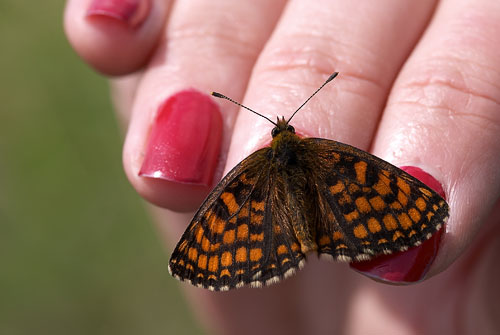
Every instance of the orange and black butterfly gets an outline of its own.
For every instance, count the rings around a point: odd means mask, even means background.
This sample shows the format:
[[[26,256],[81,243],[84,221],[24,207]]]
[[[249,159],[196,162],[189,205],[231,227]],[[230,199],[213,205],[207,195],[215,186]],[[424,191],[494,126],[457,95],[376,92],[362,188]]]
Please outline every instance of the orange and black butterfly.
[[[307,253],[314,251],[343,262],[367,260],[379,255],[402,251],[420,244],[442,227],[448,216],[448,205],[437,193],[421,182],[398,168],[370,154],[349,145],[321,138],[302,138],[296,135],[289,121],[301,107],[339,73],[334,73],[288,120],[278,119],[273,130],[271,145],[255,152],[243,160],[228,173],[205,200],[181,238],[170,259],[169,270],[174,277],[200,287],[215,291],[223,291],[244,286],[259,287],[275,283],[293,274],[304,265]],[[227,99],[257,114],[252,110],[214,91],[213,96]]]

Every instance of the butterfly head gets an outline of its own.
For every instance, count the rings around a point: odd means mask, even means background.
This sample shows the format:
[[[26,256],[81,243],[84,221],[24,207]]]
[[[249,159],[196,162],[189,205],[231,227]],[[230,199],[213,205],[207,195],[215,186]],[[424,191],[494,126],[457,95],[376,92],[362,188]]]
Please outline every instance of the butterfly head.
[[[289,124],[291,120],[300,109],[315,95],[328,83],[334,79],[338,74],[338,72],[334,72],[299,108],[292,114],[288,120],[285,120],[284,117],[278,118],[276,123],[266,116],[261,114],[222,94],[216,92],[212,92],[211,95],[220,98],[225,99],[255,114],[260,116],[275,125],[271,133],[274,140],[279,134],[295,134],[295,128]]]
[[[283,116],[280,120],[279,116],[275,125],[275,126],[272,130],[271,134],[274,139],[279,134],[283,132],[289,132],[295,135],[295,131],[294,127],[289,124],[287,120],[285,120]]]

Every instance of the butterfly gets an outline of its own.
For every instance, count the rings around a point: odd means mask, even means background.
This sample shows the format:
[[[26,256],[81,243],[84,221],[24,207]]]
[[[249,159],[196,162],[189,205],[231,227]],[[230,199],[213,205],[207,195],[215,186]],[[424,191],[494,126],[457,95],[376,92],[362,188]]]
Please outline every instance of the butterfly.
[[[278,118],[276,122],[215,91],[214,96],[226,99],[267,119],[274,124],[271,145],[251,154],[237,165],[225,176],[208,196],[185,231],[172,254],[169,264],[169,271],[175,278],[212,291],[224,291],[245,286],[258,287],[270,285],[290,276],[304,265],[307,254],[311,252],[339,261],[348,262],[367,260],[380,255],[403,251],[420,244],[431,237],[447,220],[449,208],[445,200],[422,182],[387,162],[352,146],[323,138],[303,138],[298,136],[289,121],[320,89],[337,76],[337,72],[329,77],[293,114],[288,120]]]

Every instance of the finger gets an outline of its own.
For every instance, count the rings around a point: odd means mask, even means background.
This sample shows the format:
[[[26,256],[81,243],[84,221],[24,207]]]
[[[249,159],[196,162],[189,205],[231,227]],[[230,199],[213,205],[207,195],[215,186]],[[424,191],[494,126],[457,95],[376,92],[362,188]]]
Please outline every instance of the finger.
[[[364,1],[359,3],[322,1],[310,2],[297,0],[289,2],[287,9],[271,39],[256,65],[245,100],[245,104],[273,119],[280,115],[288,116],[334,71],[340,72],[340,76],[294,117],[293,123],[296,129],[304,134],[334,139],[368,149],[392,82],[406,57],[412,49],[432,12],[434,2],[430,1],[408,4],[391,1],[379,2]],[[233,139],[227,167],[231,167],[263,142],[269,141],[270,123],[244,111],[238,119],[237,128]],[[359,20],[357,14],[360,10],[370,20]]]
[[[357,2],[353,4],[349,2],[290,1],[271,39],[264,49],[254,70],[244,102],[248,106],[272,119],[283,114],[287,118],[334,70],[340,72],[339,76],[314,98],[293,119],[292,124],[298,132],[304,135],[333,139],[365,149],[369,148],[379,118],[394,78],[422,32],[433,10],[433,2]],[[328,289],[339,277],[353,279],[337,266],[323,262],[310,262],[302,271],[298,287],[315,287],[305,295],[297,298],[303,311],[312,311],[304,316],[305,328],[312,333],[322,333],[318,326],[326,323],[325,317],[332,323],[341,322],[342,314],[329,315],[314,313],[319,308],[323,310],[335,310],[336,291]],[[227,170],[259,146],[270,141],[271,123],[243,110],[238,116],[228,158]],[[359,18],[359,13],[363,13],[363,17]]]
[[[108,75],[121,75],[133,72],[145,65],[156,45],[166,18],[169,5],[169,1],[159,0],[68,0],[65,11],[64,20],[64,25],[67,36],[74,49],[83,59],[97,70]]]
[[[115,112],[118,116],[119,121],[122,129],[126,130],[130,122],[131,115],[137,88],[140,82],[142,76],[142,72],[137,72],[132,74],[110,79],[110,90],[111,98]]]
[[[196,1],[179,1],[172,7],[169,22],[165,29],[162,41],[140,83],[134,104],[133,113],[124,148],[124,166],[129,179],[139,193],[152,203],[175,210],[184,211],[195,210],[220,177],[235,114],[237,110],[235,105],[220,111],[218,105],[206,94],[213,90],[223,91],[237,99],[242,96],[256,57],[270,34],[281,11],[283,1],[268,2],[264,1],[238,2],[226,0],[212,2]],[[219,173],[215,172],[219,165]]]
[[[393,89],[374,144],[374,153],[396,164],[417,166],[431,174],[443,185],[451,210],[437,256],[430,271],[429,276],[444,270],[465,250],[499,197],[500,175],[497,168],[500,161],[500,109],[500,71],[500,52],[496,46],[500,41],[500,7],[497,2],[464,0],[454,1],[445,0],[441,3],[437,12],[418,47],[408,60]],[[420,278],[424,277],[430,264],[426,263],[420,270]]]

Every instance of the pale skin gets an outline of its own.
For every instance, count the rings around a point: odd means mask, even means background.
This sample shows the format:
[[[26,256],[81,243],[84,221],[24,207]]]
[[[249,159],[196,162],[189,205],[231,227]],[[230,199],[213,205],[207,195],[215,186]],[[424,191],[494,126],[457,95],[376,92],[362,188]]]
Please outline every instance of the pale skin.
[[[342,265],[310,258],[304,269],[291,279],[267,289],[243,289],[221,294],[180,284],[208,332],[216,334],[312,334],[335,333],[358,334],[450,334],[458,332],[484,334],[500,329],[499,289],[500,222],[500,1],[490,0],[398,1],[263,1],[203,0],[181,1],[152,0],[152,11],[138,28],[130,29],[119,22],[105,17],[89,20],[84,16],[91,0],[68,0],[65,16],[65,29],[73,47],[88,64],[104,74],[118,76],[111,79],[117,111],[127,130],[123,153],[124,168],[130,181],[140,195],[158,207],[151,207],[169,253],[210,188],[149,180],[138,176],[147,135],[159,103],[179,90],[193,87],[203,92],[218,91],[272,118],[283,115],[287,117],[335,70],[341,74],[294,117],[293,127],[304,135],[334,139],[368,151],[394,164],[419,166],[439,180],[444,188],[451,210],[438,255],[424,282],[406,287],[396,287],[375,282]],[[224,118],[223,141],[216,180],[250,153],[269,142],[273,124],[226,101],[217,100]]]

